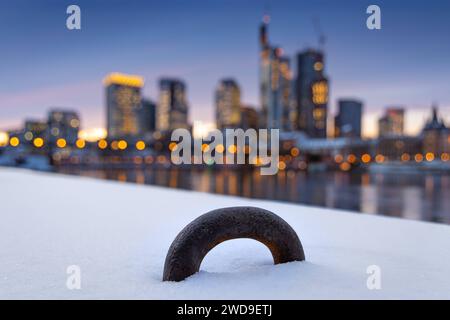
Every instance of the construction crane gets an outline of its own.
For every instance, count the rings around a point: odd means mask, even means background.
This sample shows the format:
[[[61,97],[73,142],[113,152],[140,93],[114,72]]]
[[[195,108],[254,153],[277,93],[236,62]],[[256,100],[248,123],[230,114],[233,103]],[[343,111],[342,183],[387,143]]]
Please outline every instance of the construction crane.
[[[320,19],[316,17],[317,18],[313,18],[313,26],[315,31],[318,36],[318,42],[319,48],[322,52],[325,48],[326,38],[323,32],[323,30],[321,26]]]

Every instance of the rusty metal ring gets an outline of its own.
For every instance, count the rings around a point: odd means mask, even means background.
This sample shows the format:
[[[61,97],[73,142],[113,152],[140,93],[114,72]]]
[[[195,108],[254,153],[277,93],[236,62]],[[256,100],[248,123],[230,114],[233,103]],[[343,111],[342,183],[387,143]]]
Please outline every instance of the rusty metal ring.
[[[248,238],[256,240],[267,246],[271,253],[275,264],[305,260],[304,252],[300,241],[296,233],[288,223],[270,211],[254,207],[231,207],[211,211],[199,217],[186,226],[177,236],[171,245],[167,254],[164,267],[163,281],[181,281],[199,271],[202,260],[211,249],[224,241],[241,238]]]

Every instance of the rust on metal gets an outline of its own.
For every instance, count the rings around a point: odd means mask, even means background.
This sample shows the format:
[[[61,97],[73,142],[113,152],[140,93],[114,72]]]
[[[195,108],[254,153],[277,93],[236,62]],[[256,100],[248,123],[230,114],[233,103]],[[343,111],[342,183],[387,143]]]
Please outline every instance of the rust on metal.
[[[177,236],[170,247],[166,258],[164,268],[163,281],[181,281],[199,271],[202,260],[211,249],[224,241],[241,238],[247,238],[257,240],[268,247],[272,255],[275,264],[305,260],[304,252],[300,241],[296,233],[290,225],[280,217],[269,211],[254,207],[231,207],[211,211],[199,217],[186,226]]]

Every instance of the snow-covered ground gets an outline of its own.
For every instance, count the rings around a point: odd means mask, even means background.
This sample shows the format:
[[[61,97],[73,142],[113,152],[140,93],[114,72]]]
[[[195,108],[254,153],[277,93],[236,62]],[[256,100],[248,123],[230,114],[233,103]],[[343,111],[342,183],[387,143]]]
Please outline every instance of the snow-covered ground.
[[[378,299],[450,298],[450,226],[355,214],[324,209],[161,188],[11,169],[0,168],[0,298],[54,298],[69,299],[92,298],[189,299],[293,299],[337,298]],[[161,282],[164,261],[167,249],[179,231],[197,216],[216,208],[243,205],[256,206],[270,210],[285,219],[297,232],[303,244],[307,261],[274,266],[268,248],[253,240],[234,240],[223,243],[209,253],[201,266],[201,272],[180,283]],[[81,290],[69,290],[66,285],[69,265],[78,265],[81,271]],[[368,278],[367,267],[377,265],[381,271],[381,290],[369,290],[366,283]]]

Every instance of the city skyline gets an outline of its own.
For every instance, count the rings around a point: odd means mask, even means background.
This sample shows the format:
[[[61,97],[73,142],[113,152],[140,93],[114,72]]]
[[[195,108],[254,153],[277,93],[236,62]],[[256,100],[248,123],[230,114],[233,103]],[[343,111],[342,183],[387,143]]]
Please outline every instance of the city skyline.
[[[12,34],[6,34],[6,26],[0,33],[11,47],[4,53],[9,62],[0,78],[3,84],[0,88],[0,101],[3,112],[0,121],[0,129],[7,129],[21,125],[24,117],[30,118],[37,117],[54,106],[79,110],[84,127],[107,127],[104,120],[105,104],[101,79],[108,73],[116,71],[141,75],[147,79],[143,91],[144,97],[158,101],[158,79],[169,76],[180,78],[187,83],[187,97],[190,107],[190,121],[214,122],[214,89],[221,78],[233,77],[241,87],[244,104],[259,107],[258,76],[258,29],[264,9],[264,3],[253,1],[239,5],[240,12],[234,12],[222,4],[210,4],[193,1],[188,5],[177,2],[169,16],[181,18],[170,25],[164,21],[154,21],[158,36],[147,29],[149,40],[142,36],[143,32],[131,33],[143,27],[139,19],[144,13],[166,15],[163,3],[150,2],[148,6],[141,2],[132,2],[125,8],[114,1],[106,12],[98,3],[91,4],[80,0],[83,17],[83,26],[79,34],[64,30],[64,24],[55,29],[56,23],[65,20],[64,5],[49,7],[46,20],[34,22],[38,39],[28,41],[37,65],[19,60],[28,57],[28,53],[15,50],[24,45],[17,40],[30,34],[22,25]],[[408,9],[382,1],[383,25],[389,34],[379,31],[371,32],[365,28],[365,3],[350,2],[342,12],[331,1],[329,7],[334,9],[331,21],[329,12],[320,11],[321,24],[327,37],[325,49],[326,70],[330,80],[329,121],[334,116],[338,99],[353,98],[364,102],[366,116],[363,123],[363,135],[370,136],[376,134],[377,120],[388,106],[404,106],[406,110],[406,133],[419,132],[428,116],[432,102],[437,103],[444,118],[449,122],[450,110],[450,97],[445,80],[450,71],[450,62],[446,61],[450,47],[443,38],[447,37],[442,18],[436,8],[424,14],[428,25],[402,24],[419,12],[424,4],[419,1],[408,2]],[[270,39],[274,44],[282,47],[291,59],[307,47],[317,47],[318,34],[314,30],[312,19],[318,12],[312,3],[281,1],[270,5],[271,22],[269,28]],[[411,28],[422,44],[416,51],[411,51],[406,62],[402,55],[418,39],[408,37],[400,43],[394,42]],[[96,49],[108,40],[115,40],[110,33],[97,44],[93,43],[106,35],[107,28],[125,43],[117,48],[114,41],[103,50]],[[20,9],[30,8],[31,4],[18,3],[16,13],[23,15],[16,21],[9,24],[14,26],[27,18]],[[51,36],[40,39],[40,28],[63,42],[60,48],[54,48]],[[134,19],[129,25],[111,23],[118,18],[125,19],[132,11]],[[207,35],[203,27],[214,18],[214,13],[220,16]],[[329,26],[350,14],[354,18],[343,22],[334,29]],[[352,41],[346,34],[347,29],[355,32],[353,47],[343,48]],[[111,49],[104,62],[97,56],[105,53],[105,49]],[[13,14],[1,20],[8,22],[17,17]],[[208,47],[207,42],[212,39],[218,48]],[[61,57],[51,60],[61,50],[67,50]],[[134,48],[131,53],[122,53],[128,45]],[[143,5],[147,9],[140,13],[136,10]],[[164,36],[177,36],[164,42]],[[392,52],[385,53],[386,46],[393,48]],[[206,18],[203,13],[212,13],[213,17]],[[224,21],[235,14],[237,19]],[[228,32],[220,31],[225,24]],[[378,45],[374,53],[371,44]],[[442,31],[431,32],[440,26]],[[294,28],[288,24],[297,21]],[[291,12],[293,8],[304,9]],[[378,54],[379,60],[372,58]],[[50,26],[56,30],[47,30]],[[180,26],[188,27],[184,31]],[[48,72],[42,72],[47,66]]]

